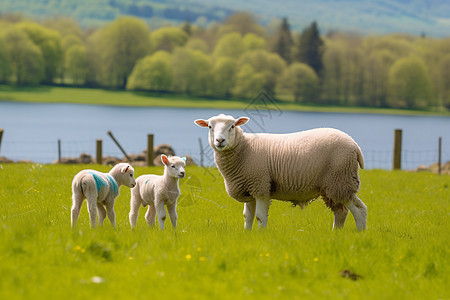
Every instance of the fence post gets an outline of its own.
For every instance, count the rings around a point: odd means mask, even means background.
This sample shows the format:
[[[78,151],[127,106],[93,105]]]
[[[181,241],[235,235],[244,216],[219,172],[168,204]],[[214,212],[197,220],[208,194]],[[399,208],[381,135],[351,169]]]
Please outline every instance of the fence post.
[[[124,155],[129,162],[131,162],[131,159],[130,158],[122,147],[117,140],[116,140],[111,131],[106,132],[108,133],[108,134],[116,144]]]
[[[0,128],[0,150],[1,148],[2,138],[4,131],[4,129],[3,128]]]
[[[400,129],[395,129],[394,138],[393,160],[393,169],[396,170],[400,170],[401,168],[401,163],[402,143],[402,130]]]
[[[58,139],[58,163],[61,164],[61,141],[62,140]]]
[[[438,174],[441,175],[442,167],[442,137],[439,137],[438,140]]]
[[[153,166],[154,150],[154,135],[152,134],[148,134],[147,137],[147,159],[146,157],[147,162],[147,166]]]
[[[205,166],[203,165],[204,151],[202,144],[202,142],[201,138],[198,138],[200,149],[200,165],[201,167]]]
[[[98,164],[102,164],[103,160],[102,157],[102,139],[97,139],[96,142],[96,163]]]

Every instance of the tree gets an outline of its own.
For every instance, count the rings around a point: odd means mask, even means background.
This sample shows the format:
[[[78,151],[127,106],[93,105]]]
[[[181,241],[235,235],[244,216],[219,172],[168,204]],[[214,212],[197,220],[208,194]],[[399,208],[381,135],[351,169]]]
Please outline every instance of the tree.
[[[266,80],[264,74],[258,72],[248,63],[244,63],[241,67],[236,75],[236,82],[235,86],[233,90],[233,94],[237,97],[243,97],[241,98],[251,99],[255,97],[263,90],[264,86]]]
[[[233,58],[238,58],[244,53],[245,49],[242,37],[238,32],[234,32],[225,35],[220,39],[216,46],[214,50],[214,56],[219,57],[223,56]]]
[[[450,54],[447,54],[447,55],[443,57],[439,64],[438,70],[439,78],[438,85],[439,95],[440,100],[441,98],[442,105],[448,109],[450,109]]]
[[[224,97],[230,97],[235,83],[236,72],[237,66],[237,60],[229,57],[221,57],[216,60],[213,70],[214,78],[214,89],[213,89],[215,96]]]
[[[365,103],[370,106],[377,107],[385,107],[388,94],[388,74],[391,67],[395,60],[393,54],[388,50],[381,50],[379,51],[375,51],[366,58],[365,65],[363,66],[364,70],[364,93]]]
[[[316,22],[314,22],[303,31],[299,37],[299,40],[297,46],[297,51],[295,57],[296,61],[305,63],[312,67],[315,71],[318,76],[322,77],[323,63],[322,59],[324,50],[324,42],[320,36]]]
[[[7,50],[6,47],[7,47],[6,42],[3,36],[0,36],[0,83],[7,83],[11,74],[11,68]]]
[[[279,54],[281,58],[282,58],[289,64],[290,64],[292,60],[291,55],[291,48],[293,44],[290,28],[287,18],[283,18],[281,25],[278,31],[275,36],[275,43],[273,47],[273,51]]]
[[[394,63],[389,72],[388,78],[389,82],[389,91],[388,104],[392,107],[417,108],[428,106],[432,91],[431,86],[431,81],[425,65],[421,59],[415,56],[409,56],[398,60]]]
[[[319,90],[319,80],[316,74],[313,69],[309,66],[305,64],[296,62],[292,64],[285,70],[283,74],[280,78],[279,83],[280,88],[287,92],[292,93],[296,102],[313,102],[317,99]]]
[[[263,38],[252,33],[248,33],[243,37],[242,41],[244,45],[245,51],[260,50],[267,50],[267,41]]]
[[[189,38],[189,36],[183,29],[176,27],[162,27],[152,32],[150,36],[151,40],[152,47],[156,50],[164,50],[170,52],[172,52],[176,47],[180,47],[185,45]]]
[[[250,14],[246,12],[237,12],[232,14],[226,19],[225,23],[219,30],[218,34],[221,35],[233,32],[239,33],[243,36],[248,33],[253,33],[259,36],[266,36],[267,34],[265,29],[260,25],[256,21],[254,17]]]
[[[174,50],[172,62],[173,80],[173,87],[176,92],[183,93],[190,95],[206,95],[210,94],[210,90],[212,83],[212,67],[210,59],[207,55],[200,51],[181,48],[178,48]]]
[[[87,59],[87,54],[86,47],[82,44],[74,44],[68,48],[65,54],[65,71],[67,76],[71,79],[74,84],[80,85],[84,84],[86,79]]]
[[[52,30],[44,27],[38,24],[30,22],[24,22],[17,24],[17,27],[27,34],[33,43],[40,48],[44,62],[44,82],[50,84],[59,74],[61,67],[63,55],[61,44],[61,39],[60,35],[56,30]]]
[[[104,85],[112,87],[125,88],[129,76],[137,60],[147,55],[150,50],[149,29],[145,23],[137,18],[129,17],[123,17],[116,20],[105,27],[100,29],[90,37],[88,51],[92,63],[89,63],[91,69],[88,82],[92,80],[98,81]]]
[[[134,90],[146,90],[167,91],[171,90],[172,83],[171,54],[166,51],[160,50],[153,54],[145,57],[139,60],[133,70],[129,78],[127,85],[127,89]]]
[[[17,84],[37,84],[42,81],[44,73],[44,61],[41,50],[31,40],[23,31],[16,27],[12,27],[6,31],[4,37],[6,48],[7,57],[10,59],[11,73]]]

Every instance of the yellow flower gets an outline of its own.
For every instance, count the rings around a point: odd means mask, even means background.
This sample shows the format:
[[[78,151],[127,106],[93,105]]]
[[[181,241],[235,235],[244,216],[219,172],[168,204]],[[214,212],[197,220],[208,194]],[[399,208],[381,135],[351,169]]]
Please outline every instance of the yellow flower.
[[[314,260],[316,262],[320,259],[317,257],[315,257]]]
[[[185,258],[187,259],[185,260],[189,260],[193,257],[189,254],[186,254]]]
[[[198,259],[201,261],[206,261],[206,257],[203,257],[203,256]]]
[[[286,260],[289,259],[289,254],[287,253],[285,253],[284,257]]]

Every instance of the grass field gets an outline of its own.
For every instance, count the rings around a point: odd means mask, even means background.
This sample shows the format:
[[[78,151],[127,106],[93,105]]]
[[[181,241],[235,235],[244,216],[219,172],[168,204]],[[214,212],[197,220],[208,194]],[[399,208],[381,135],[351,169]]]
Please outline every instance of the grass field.
[[[362,188],[359,195],[368,207],[368,230],[361,233],[356,231],[353,218],[349,215],[345,229],[338,231],[331,231],[333,215],[319,200],[303,210],[275,200],[270,208],[268,229],[248,232],[243,229],[243,205],[229,198],[225,192],[222,178],[216,169],[205,169],[198,167],[186,167],[187,177],[180,182],[182,193],[178,208],[179,222],[177,232],[172,229],[169,220],[165,231],[149,229],[144,220],[144,208],[140,212],[137,228],[132,231],[128,223],[130,189],[123,187],[116,203],[117,229],[113,229],[107,219],[103,227],[91,231],[85,202],[75,231],[70,230],[71,178],[80,170],[87,167],[107,171],[109,167],[99,166],[20,164],[2,164],[0,170],[0,299],[156,299],[161,297],[176,299],[270,299],[449,299],[450,255],[449,251],[450,177],[423,173],[395,172],[377,170],[361,171]],[[146,173],[162,173],[162,167],[143,168],[136,168],[136,176]],[[353,280],[340,275],[345,269],[360,276]]]
[[[134,106],[169,107],[204,108],[246,109],[253,100],[230,100],[203,98],[171,94],[160,94],[140,92],[94,89],[46,86],[34,87],[17,87],[0,85],[0,100],[28,102],[93,104],[104,105]],[[264,104],[264,109],[271,108],[276,109],[300,111],[331,112],[366,113],[394,114],[405,115],[450,115],[449,111],[438,111],[391,109],[360,107],[350,107],[302,105],[294,103],[293,101],[280,101],[274,102],[266,101]],[[253,103],[253,107],[257,108],[257,104]]]

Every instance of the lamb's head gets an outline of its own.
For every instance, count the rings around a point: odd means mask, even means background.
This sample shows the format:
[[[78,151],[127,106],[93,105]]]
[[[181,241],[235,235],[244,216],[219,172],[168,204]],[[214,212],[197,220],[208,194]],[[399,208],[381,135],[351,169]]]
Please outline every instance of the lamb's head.
[[[179,178],[183,178],[185,175],[185,173],[186,157],[181,158],[177,156],[173,156],[167,157],[166,155],[162,154],[161,156],[161,160],[165,167],[165,173],[167,173],[170,177]]]
[[[126,163],[120,163],[113,167],[113,168],[110,172],[116,180],[120,185],[124,185],[130,188],[132,188],[137,185],[134,177],[134,173],[135,173],[134,169],[130,164]]]
[[[209,143],[212,148],[218,151],[228,150],[234,148],[236,141],[236,135],[237,127],[246,124],[250,119],[246,117],[243,117],[236,119],[228,115],[220,114],[220,115],[211,117],[207,120],[198,119],[193,122],[201,127],[209,127]]]

